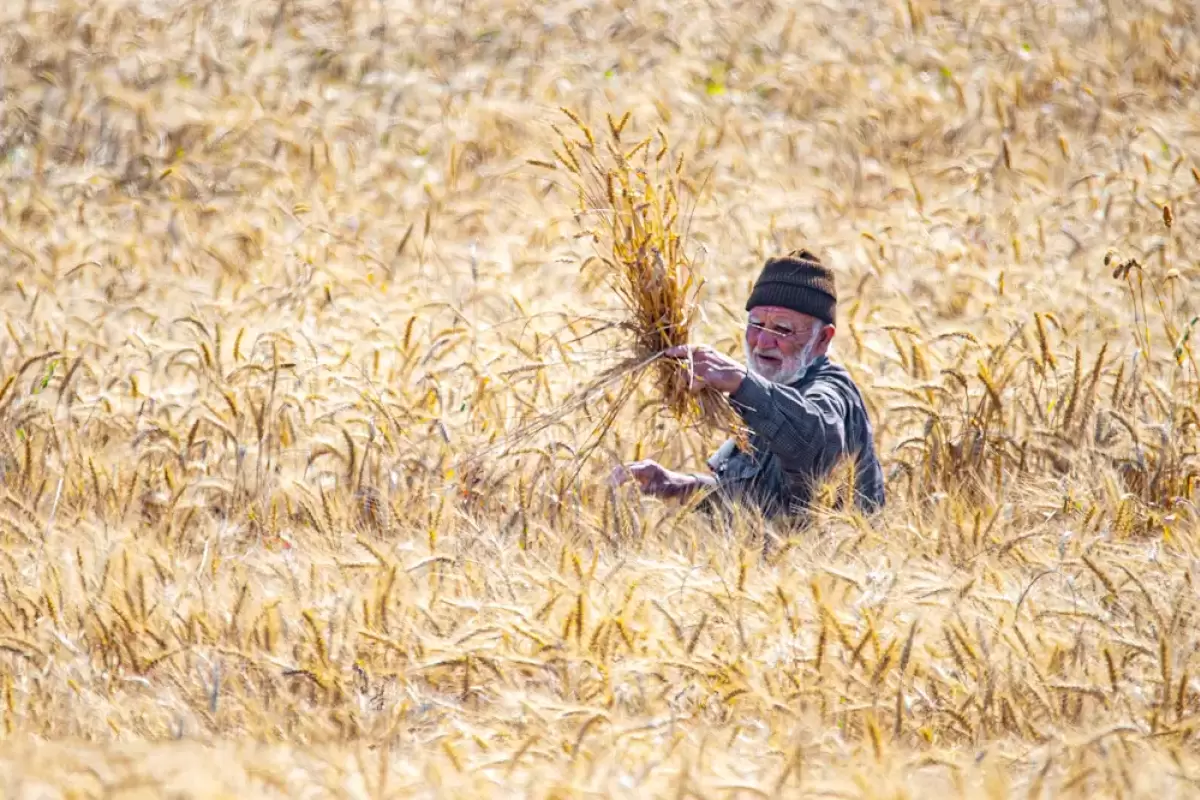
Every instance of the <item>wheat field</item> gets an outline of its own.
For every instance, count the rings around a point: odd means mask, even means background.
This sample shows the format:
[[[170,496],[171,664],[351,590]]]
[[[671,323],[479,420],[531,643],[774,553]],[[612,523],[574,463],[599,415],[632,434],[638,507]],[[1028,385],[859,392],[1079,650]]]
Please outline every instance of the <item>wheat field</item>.
[[[1198,641],[1200,376],[1196,363],[1200,49],[1195,5],[1121,0],[1032,3],[783,3],[749,0],[518,3],[513,0],[11,0],[0,7],[0,772],[3,797],[692,797],[1200,797]],[[806,530],[741,514],[725,525],[605,482],[614,464],[642,457],[697,471],[726,433],[670,414],[653,379],[580,394],[626,347],[617,297],[593,271],[597,247],[564,164],[628,113],[621,146],[685,165],[687,252],[704,283],[690,337],[740,357],[744,299],[765,257],[807,245],[837,270],[841,301],[832,354],[866,393],[889,488],[886,510],[871,519],[826,508]]]

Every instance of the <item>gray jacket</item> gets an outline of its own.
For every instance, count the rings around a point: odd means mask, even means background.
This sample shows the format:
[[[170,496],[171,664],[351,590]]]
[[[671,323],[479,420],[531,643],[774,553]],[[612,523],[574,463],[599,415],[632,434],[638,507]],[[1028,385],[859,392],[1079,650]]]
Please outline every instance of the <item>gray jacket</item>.
[[[847,371],[820,355],[800,380],[785,387],[749,373],[730,400],[752,432],[750,443],[754,453],[742,452],[730,440],[708,461],[717,479],[717,491],[703,502],[710,508],[713,498],[753,503],[769,518],[784,513],[803,516],[810,500],[813,485],[823,479],[844,456],[856,460],[856,500],[860,509],[869,512],[882,508],[885,498],[883,475],[874,447],[873,429],[860,392]]]

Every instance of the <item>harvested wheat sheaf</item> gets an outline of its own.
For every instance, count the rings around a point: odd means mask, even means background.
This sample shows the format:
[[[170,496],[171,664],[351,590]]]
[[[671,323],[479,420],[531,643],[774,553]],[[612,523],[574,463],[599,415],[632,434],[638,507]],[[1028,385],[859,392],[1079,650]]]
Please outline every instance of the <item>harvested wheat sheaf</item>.
[[[645,375],[653,371],[662,405],[682,424],[700,423],[735,437],[743,447],[748,447],[748,431],[725,394],[707,386],[694,391],[686,363],[664,356],[669,349],[688,343],[700,304],[703,282],[687,254],[686,229],[692,217],[681,198],[690,195],[693,205],[698,201],[696,184],[684,174],[684,155],[671,158],[668,138],[661,130],[629,146],[621,141],[632,114],[627,111],[619,119],[607,113],[607,135],[599,141],[589,126],[572,109],[561,109],[577,129],[574,137],[552,126],[559,139],[552,162],[530,159],[531,165],[566,172],[577,195],[577,218],[586,228],[578,235],[598,245],[599,253],[584,260],[583,268],[590,280],[604,282],[622,303],[624,317],[610,325],[627,336],[626,356],[580,390],[575,397],[591,396],[598,387],[620,386],[595,432],[597,442],[605,436]],[[566,407],[551,412],[546,418],[561,419]]]

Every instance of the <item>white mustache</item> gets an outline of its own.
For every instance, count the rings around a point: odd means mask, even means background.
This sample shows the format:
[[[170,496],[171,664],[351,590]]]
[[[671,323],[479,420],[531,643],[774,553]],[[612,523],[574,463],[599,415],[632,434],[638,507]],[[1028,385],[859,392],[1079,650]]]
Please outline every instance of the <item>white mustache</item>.
[[[785,358],[779,348],[771,348],[767,349],[757,348],[751,349],[746,345],[748,367],[752,372],[784,384],[792,383],[803,377],[807,372],[813,360],[812,353],[814,342],[810,341],[801,352],[790,359]],[[755,365],[757,360],[764,357],[777,359],[781,362],[778,367],[773,370],[774,374],[769,376],[762,375]]]

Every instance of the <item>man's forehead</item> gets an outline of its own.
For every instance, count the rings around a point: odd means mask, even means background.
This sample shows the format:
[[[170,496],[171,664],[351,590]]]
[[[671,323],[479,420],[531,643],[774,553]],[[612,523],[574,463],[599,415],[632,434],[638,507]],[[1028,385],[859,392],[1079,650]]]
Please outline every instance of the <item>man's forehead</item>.
[[[772,306],[756,306],[749,311],[749,316],[758,320],[768,320],[776,322],[789,322],[795,325],[802,325],[812,319],[809,315],[787,308]]]

